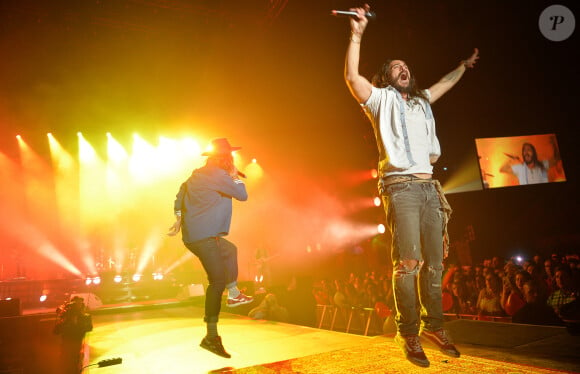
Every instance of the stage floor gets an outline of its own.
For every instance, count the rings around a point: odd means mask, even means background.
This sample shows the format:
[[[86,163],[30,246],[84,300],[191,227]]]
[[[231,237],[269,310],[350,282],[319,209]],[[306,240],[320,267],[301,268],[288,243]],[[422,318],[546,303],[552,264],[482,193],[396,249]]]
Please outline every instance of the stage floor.
[[[203,320],[203,308],[191,306],[192,307],[176,307],[115,314],[99,314],[93,316],[94,331],[87,335],[90,364],[106,359],[121,357],[124,362],[120,365],[88,370],[84,373],[104,374],[113,373],[206,373],[227,367],[241,368],[346,348],[355,345],[366,344],[373,338],[275,322],[253,320],[247,317],[222,312],[218,328],[226,350],[232,355],[232,359],[224,359],[198,347],[206,332]]]
[[[202,320],[203,308],[199,306],[174,306],[170,307],[142,308],[120,312],[108,311],[93,314],[94,330],[87,335],[86,364],[95,364],[104,359],[122,358],[122,364],[100,368],[93,366],[86,368],[84,373],[98,374],[165,373],[180,374],[240,372],[249,373],[319,373],[368,372],[350,355],[355,354],[361,361],[368,360],[377,361],[363,355],[390,352],[384,368],[377,372],[403,372],[407,374],[415,372],[473,372],[475,366],[481,372],[507,373],[572,372],[580,369],[580,360],[576,361],[580,346],[580,337],[561,334],[561,330],[549,330],[533,342],[524,343],[516,341],[493,348],[475,344],[457,344],[463,356],[459,359],[448,358],[428,346],[425,350],[431,361],[431,367],[427,369],[417,367],[407,362],[393,342],[392,336],[369,337],[268,321],[259,321],[222,311],[219,329],[225,347],[232,355],[232,359],[224,359],[200,348],[199,343],[205,334],[205,326]],[[299,370],[287,365],[266,367],[268,363],[296,360]],[[352,368],[350,372],[348,362],[333,366],[329,359],[336,360],[336,357],[350,357]],[[459,324],[450,330],[464,331],[470,327]],[[501,325],[476,325],[489,331],[488,327]],[[320,366],[319,361],[324,361],[326,366]],[[457,331],[453,334],[462,335]]]

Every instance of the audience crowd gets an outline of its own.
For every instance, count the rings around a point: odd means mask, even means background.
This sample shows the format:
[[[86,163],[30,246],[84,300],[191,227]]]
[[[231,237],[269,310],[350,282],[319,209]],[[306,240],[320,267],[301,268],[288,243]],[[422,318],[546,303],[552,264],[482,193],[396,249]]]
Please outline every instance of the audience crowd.
[[[515,258],[505,260],[499,257],[494,257],[472,266],[461,266],[457,264],[446,264],[446,270],[442,280],[443,302],[444,312],[450,317],[456,316],[481,320],[501,320],[527,324],[563,326],[572,321],[576,322],[580,321],[580,262],[577,255],[561,256],[554,254],[549,259],[536,256],[529,260],[521,261]],[[372,270],[360,275],[352,273],[345,277],[336,279],[319,279],[310,284],[312,294],[307,296],[309,308],[315,308],[316,304],[343,307],[374,308],[378,316],[386,319],[395,317],[391,278],[387,275]],[[271,293],[266,292],[265,300],[249,315],[254,318],[281,320],[293,323],[312,325],[312,312],[308,321],[302,320],[294,321],[293,313],[290,307],[302,304],[299,300],[293,300],[288,305],[284,302],[288,297],[277,298]]]

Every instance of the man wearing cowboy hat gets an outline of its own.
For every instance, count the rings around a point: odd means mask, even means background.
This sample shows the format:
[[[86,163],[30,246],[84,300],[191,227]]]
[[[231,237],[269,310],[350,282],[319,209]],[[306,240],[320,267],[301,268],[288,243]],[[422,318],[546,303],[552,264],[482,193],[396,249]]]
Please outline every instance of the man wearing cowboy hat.
[[[238,267],[236,246],[224,238],[229,232],[232,214],[232,198],[245,202],[248,197],[245,185],[239,178],[240,173],[234,165],[232,152],[241,148],[231,146],[226,138],[218,138],[211,141],[212,149],[201,154],[208,157],[205,165],[193,171],[192,175],[181,185],[174,203],[175,222],[169,229],[168,235],[173,236],[182,230],[182,239],[186,247],[199,258],[207,274],[209,283],[206,293],[204,321],[207,325],[207,333],[199,346],[227,359],[232,356],[225,351],[217,331],[217,325],[221,304],[221,297],[225,289],[228,289],[227,307],[234,307],[250,303],[254,299],[241,293],[237,287]]]

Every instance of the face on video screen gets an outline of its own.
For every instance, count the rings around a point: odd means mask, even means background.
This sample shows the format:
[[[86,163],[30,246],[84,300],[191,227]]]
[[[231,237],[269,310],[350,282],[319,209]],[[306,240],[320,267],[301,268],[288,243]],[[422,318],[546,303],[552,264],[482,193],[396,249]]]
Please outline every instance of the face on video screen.
[[[484,138],[475,139],[482,181],[484,188],[493,188],[524,185],[567,181],[565,174],[555,134],[545,134],[541,135],[520,136],[510,137]]]

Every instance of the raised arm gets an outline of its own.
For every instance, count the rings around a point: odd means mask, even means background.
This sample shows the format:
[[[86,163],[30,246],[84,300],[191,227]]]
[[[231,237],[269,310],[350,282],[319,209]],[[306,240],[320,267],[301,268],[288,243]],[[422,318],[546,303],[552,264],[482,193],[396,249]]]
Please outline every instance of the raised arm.
[[[351,35],[346,54],[344,75],[346,83],[352,95],[359,103],[363,103],[369,98],[372,88],[372,84],[364,77],[359,74],[360,46],[363,34],[369,20],[364,15],[371,9],[367,3],[364,8],[351,8],[350,11],[355,11],[359,14],[358,18],[350,17]]]
[[[513,171],[512,166],[511,168],[512,162],[509,160],[507,160],[500,168],[499,172],[509,174],[513,176],[517,176],[516,175]]]
[[[460,65],[455,69],[443,77],[439,81],[429,88],[431,95],[430,103],[433,103],[437,100],[453,87],[461,78],[465,72],[467,68],[473,68],[475,64],[479,58],[479,52],[477,48],[475,48],[473,53],[468,59],[461,61]]]

